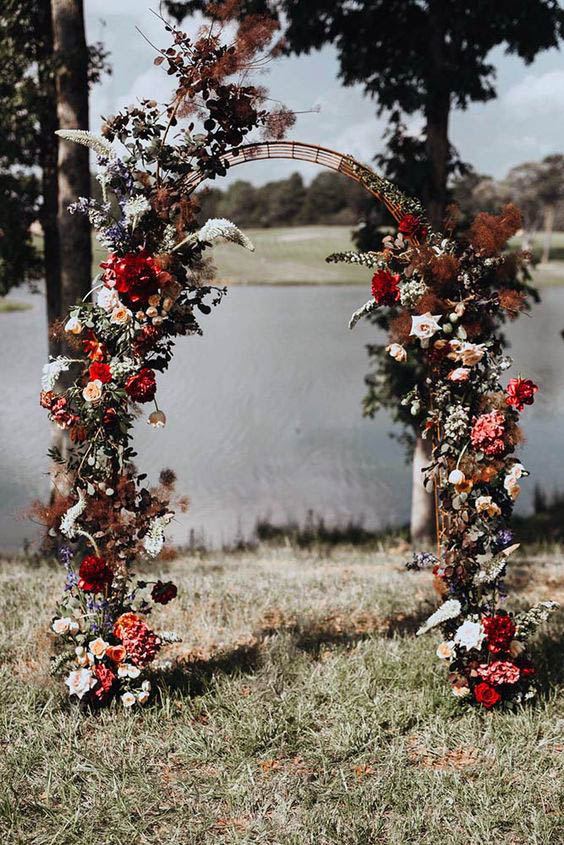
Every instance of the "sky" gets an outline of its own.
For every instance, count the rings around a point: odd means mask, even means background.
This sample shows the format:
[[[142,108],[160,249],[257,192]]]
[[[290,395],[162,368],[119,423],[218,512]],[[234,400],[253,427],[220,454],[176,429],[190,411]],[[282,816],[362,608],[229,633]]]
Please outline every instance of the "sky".
[[[492,60],[497,69],[497,99],[485,104],[473,104],[465,111],[454,111],[451,121],[451,139],[464,160],[469,162],[481,173],[502,178],[512,166],[528,160],[537,160],[551,153],[564,151],[564,51],[546,51],[532,64],[527,66],[519,59],[498,49],[493,53]],[[268,72],[258,80],[269,88],[270,96],[296,111],[305,111],[287,136],[291,139],[317,143],[351,155],[367,163],[384,147],[385,117],[376,117],[376,104],[363,94],[361,86],[344,87],[338,77],[339,68],[336,50],[329,46],[307,56],[284,58],[271,63]],[[108,115],[141,98],[148,97],[165,102],[170,98],[171,85],[164,69],[153,65],[154,51],[137,29],[141,30],[154,45],[167,46],[167,35],[162,24],[150,11],[158,5],[144,0],[85,0],[87,37],[90,42],[101,40],[109,51],[113,74],[102,81],[91,93],[91,129],[95,131],[102,115]],[[316,175],[318,169],[308,163],[268,161],[238,168],[221,184],[238,177],[258,184],[284,177],[298,170],[308,182]],[[202,20],[194,18],[184,22],[183,29],[194,33]],[[407,125],[415,132],[421,127],[416,116]]]

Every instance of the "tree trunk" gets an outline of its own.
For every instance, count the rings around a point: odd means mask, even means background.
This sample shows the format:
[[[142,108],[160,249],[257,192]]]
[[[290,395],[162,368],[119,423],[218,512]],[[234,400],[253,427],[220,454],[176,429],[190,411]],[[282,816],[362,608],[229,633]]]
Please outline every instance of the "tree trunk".
[[[40,164],[42,177],[42,193],[43,201],[40,220],[43,232],[44,244],[44,268],[48,327],[61,316],[61,294],[60,249],[57,217],[58,213],[58,176],[57,172],[58,152],[58,138],[55,133],[58,127],[57,108],[57,95],[54,71],[53,54],[53,36],[50,0],[46,0],[38,8],[38,24],[43,36],[40,42],[41,52],[38,64],[38,75],[42,93],[40,117]],[[49,335],[49,353],[54,356],[60,354],[61,344]]]
[[[547,205],[544,210],[544,238],[542,258],[541,259],[542,263],[547,263],[550,259],[550,253],[555,213],[555,207],[552,205]]]
[[[59,313],[64,317],[70,307],[88,293],[91,283],[91,251],[90,226],[85,216],[80,214],[72,215],[68,214],[68,205],[79,197],[90,197],[89,151],[84,146],[60,140],[58,159],[58,226],[60,242],[61,296]],[[59,128],[88,129],[88,53],[85,36],[82,0],[51,0],[56,76],[57,108]]]
[[[431,463],[431,444],[427,441],[418,436],[416,440],[413,458],[412,493],[410,530],[412,544],[419,546],[428,546],[432,544],[435,532],[434,509],[434,495],[425,489],[423,482],[424,475],[422,470]]]

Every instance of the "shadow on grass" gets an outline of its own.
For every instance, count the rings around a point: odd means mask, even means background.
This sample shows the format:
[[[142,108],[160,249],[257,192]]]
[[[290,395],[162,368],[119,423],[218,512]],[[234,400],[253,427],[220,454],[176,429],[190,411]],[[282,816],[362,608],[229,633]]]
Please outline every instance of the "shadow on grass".
[[[310,654],[317,660],[322,649],[327,647],[352,648],[358,643],[376,636],[386,638],[413,636],[430,611],[430,605],[422,605],[414,613],[396,613],[388,617],[379,617],[370,613],[357,614],[350,619],[334,614],[325,617],[299,622],[281,617],[267,621],[258,628],[253,636],[247,640],[208,655],[196,652],[180,656],[171,666],[155,672],[154,679],[158,686],[174,693],[196,697],[208,691],[218,675],[231,676],[252,674],[258,669],[265,654],[268,641],[277,636],[284,635],[297,650]]]
[[[547,697],[554,692],[555,688],[564,684],[564,629],[561,624],[557,631],[548,631],[538,637],[531,650],[532,658],[538,673],[537,678],[542,697]]]

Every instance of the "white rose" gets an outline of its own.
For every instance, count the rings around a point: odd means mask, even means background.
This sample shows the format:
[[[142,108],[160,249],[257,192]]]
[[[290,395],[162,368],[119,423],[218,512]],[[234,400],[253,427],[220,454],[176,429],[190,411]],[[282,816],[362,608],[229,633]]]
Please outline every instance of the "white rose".
[[[110,318],[110,323],[118,325],[123,325],[127,323],[132,319],[132,315],[131,311],[124,306],[120,304],[113,308]]]
[[[127,692],[121,695],[121,699],[124,706],[128,708],[133,706],[136,702],[136,697],[132,692]]]
[[[139,677],[141,670],[137,667],[126,663],[122,663],[118,668],[118,676],[122,678],[126,678],[127,677],[133,679]]]
[[[454,643],[460,647],[469,650],[473,648],[480,648],[484,638],[484,633],[480,623],[467,620],[457,629],[454,638]]]
[[[442,328],[439,323],[442,315],[432,315],[429,311],[423,315],[419,316],[412,316],[412,323],[410,335],[415,336],[420,340],[422,348],[427,348],[431,337]]]
[[[96,302],[98,306],[108,312],[112,311],[120,305],[119,296],[115,290],[107,287],[103,287],[98,291]]]
[[[101,397],[102,393],[102,383],[100,379],[96,379],[89,382],[83,390],[82,393],[84,399],[88,402],[94,402],[98,401]]]
[[[70,672],[64,683],[69,687],[69,695],[75,695],[80,699],[92,689],[98,681],[96,680],[89,668],[82,668]]]

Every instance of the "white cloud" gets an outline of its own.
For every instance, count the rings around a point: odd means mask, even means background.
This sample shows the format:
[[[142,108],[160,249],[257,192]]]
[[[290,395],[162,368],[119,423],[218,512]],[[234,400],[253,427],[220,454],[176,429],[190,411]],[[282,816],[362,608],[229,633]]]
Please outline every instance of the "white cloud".
[[[542,115],[552,115],[564,109],[564,70],[553,70],[539,75],[529,74],[521,81],[511,87],[501,99],[501,105],[519,118],[530,118]]]

